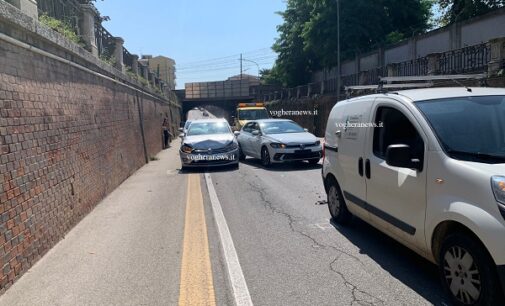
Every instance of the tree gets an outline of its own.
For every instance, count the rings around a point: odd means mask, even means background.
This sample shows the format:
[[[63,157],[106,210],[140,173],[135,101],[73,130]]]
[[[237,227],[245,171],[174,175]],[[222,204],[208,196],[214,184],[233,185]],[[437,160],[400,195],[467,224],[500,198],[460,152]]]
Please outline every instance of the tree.
[[[283,85],[280,80],[281,79],[278,73],[278,70],[276,66],[275,66],[271,68],[273,69],[261,69],[260,72],[260,78],[261,84],[266,85],[272,85],[281,86]]]
[[[418,33],[425,32],[429,27],[429,20],[431,12],[432,1],[420,0],[341,0],[340,22],[341,28],[341,49],[343,58],[351,58],[357,53],[363,53],[379,47],[384,44],[393,43]],[[310,19],[305,25],[303,33],[306,49],[314,50],[322,64],[326,66],[333,66],[337,64],[337,12],[335,0],[314,0],[313,10]]]
[[[337,62],[337,9],[336,0],[287,0],[287,8],[285,12],[280,13],[284,20],[283,24],[278,27],[279,37],[273,47],[278,54],[278,59],[276,63],[277,75],[284,85],[292,86],[306,83],[309,79],[312,72],[324,66],[335,66]],[[426,31],[429,27],[429,22],[433,0],[340,0],[341,5],[340,19],[342,59],[353,57],[357,53],[362,53],[373,49],[385,44],[393,43],[418,33]]]
[[[278,26],[279,37],[273,46],[273,50],[279,54],[275,65],[280,82],[285,86],[293,86],[307,82],[310,76],[308,73],[318,66],[314,52],[304,48],[304,40],[302,36],[304,25],[310,18],[311,8],[311,1],[305,0],[287,0],[287,8],[284,12],[278,13],[284,18],[284,23]]]
[[[490,12],[492,10],[505,6],[505,0],[437,0],[438,4],[442,10],[442,16],[440,20],[440,25],[445,25],[459,21],[465,20],[470,18]]]

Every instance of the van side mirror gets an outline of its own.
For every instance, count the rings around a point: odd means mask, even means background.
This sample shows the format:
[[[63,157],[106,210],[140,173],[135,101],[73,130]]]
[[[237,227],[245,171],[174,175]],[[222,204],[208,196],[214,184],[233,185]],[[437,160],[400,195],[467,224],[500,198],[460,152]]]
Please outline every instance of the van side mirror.
[[[234,131],[234,135],[237,136],[241,135],[240,134],[240,132],[238,131]]]
[[[413,159],[411,155],[412,151],[409,145],[401,144],[395,144],[393,145],[389,145],[386,152],[386,163],[391,166],[403,168],[415,169],[421,172],[422,168],[421,163],[418,159]]]
[[[183,132],[185,130],[181,127],[179,128],[178,129],[179,132]]]
[[[260,131],[256,130],[254,130],[254,132],[253,130],[251,134],[254,136],[258,136],[261,135]]]
[[[302,129],[306,132],[308,132],[310,131],[306,128]]]
[[[180,135],[179,133],[179,138],[183,139],[185,136],[184,132],[183,134],[182,132]]]

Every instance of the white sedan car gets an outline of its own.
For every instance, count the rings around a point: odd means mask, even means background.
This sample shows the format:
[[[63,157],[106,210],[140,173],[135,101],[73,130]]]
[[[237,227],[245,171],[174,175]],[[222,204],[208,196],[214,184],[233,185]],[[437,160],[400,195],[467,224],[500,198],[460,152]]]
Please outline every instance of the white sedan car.
[[[236,133],[239,144],[239,157],[243,160],[247,156],[261,159],[263,166],[267,167],[274,163],[280,163],[290,161],[302,161],[306,160],[311,164],[317,164],[322,156],[322,149],[321,142],[313,135],[293,121],[285,119],[262,119],[248,122],[240,131]]]

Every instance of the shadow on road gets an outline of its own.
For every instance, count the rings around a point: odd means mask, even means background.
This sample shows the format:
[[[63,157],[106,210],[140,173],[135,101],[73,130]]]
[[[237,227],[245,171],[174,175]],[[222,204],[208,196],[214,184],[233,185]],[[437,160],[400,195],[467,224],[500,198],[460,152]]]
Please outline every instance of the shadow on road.
[[[178,168],[179,174],[203,173],[211,173],[230,172],[234,172],[239,170],[240,169],[235,166],[225,165],[227,166],[202,167],[188,168],[183,170]]]
[[[445,295],[441,286],[437,267],[414,252],[360,219],[354,218],[353,222],[349,225],[344,227],[330,220],[330,224],[334,227],[352,243],[359,248],[361,254],[366,254],[394,277],[413,290],[430,302],[435,305],[449,305],[449,302]]]
[[[303,171],[317,169],[321,169],[323,165],[319,164],[312,165],[307,162],[301,162],[301,161],[273,164],[270,167],[266,168],[261,164],[261,160],[253,158],[247,158],[243,161],[241,163],[257,168],[265,169],[265,170],[278,172],[297,171]]]

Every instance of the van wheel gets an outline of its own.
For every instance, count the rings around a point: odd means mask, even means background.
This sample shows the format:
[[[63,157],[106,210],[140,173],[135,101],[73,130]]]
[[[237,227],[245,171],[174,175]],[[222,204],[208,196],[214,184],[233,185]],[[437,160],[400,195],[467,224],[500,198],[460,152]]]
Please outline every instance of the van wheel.
[[[337,182],[333,179],[330,180],[327,196],[328,206],[332,219],[336,222],[344,225],[349,223],[352,218],[352,214],[348,210],[340,188]]]
[[[454,305],[503,305],[503,297],[499,285],[500,284],[496,270],[496,265],[481,243],[471,236],[460,233],[456,233],[449,236],[443,241],[439,255],[439,270],[444,289],[449,296]]]

